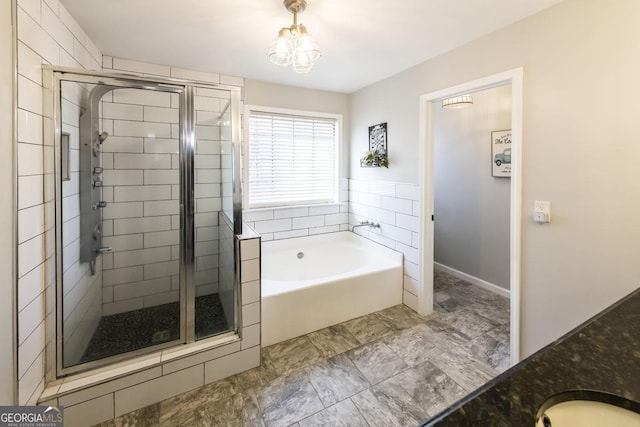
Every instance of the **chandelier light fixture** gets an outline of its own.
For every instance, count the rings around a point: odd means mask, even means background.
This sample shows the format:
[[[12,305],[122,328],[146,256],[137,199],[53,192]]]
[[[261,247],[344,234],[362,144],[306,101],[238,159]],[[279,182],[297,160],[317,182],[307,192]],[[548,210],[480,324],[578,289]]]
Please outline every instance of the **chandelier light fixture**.
[[[442,102],[442,108],[452,109],[461,108],[472,105],[473,103],[473,99],[471,95],[466,94],[460,96],[444,99]]]
[[[276,65],[285,66],[291,66],[295,72],[300,74],[307,73],[313,68],[313,64],[322,55],[317,43],[309,34],[305,26],[298,23],[297,14],[303,12],[306,7],[306,0],[284,0],[284,5],[287,10],[293,14],[293,24],[289,27],[285,27],[280,30],[276,39],[272,42],[269,54],[270,61]]]

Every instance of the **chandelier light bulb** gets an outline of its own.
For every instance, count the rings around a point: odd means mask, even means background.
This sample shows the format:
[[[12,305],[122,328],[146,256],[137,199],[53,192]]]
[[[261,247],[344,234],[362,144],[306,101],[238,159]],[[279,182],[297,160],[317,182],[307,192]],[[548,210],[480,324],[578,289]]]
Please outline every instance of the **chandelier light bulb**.
[[[291,64],[291,60],[293,53],[293,44],[289,37],[289,29],[284,28],[279,31],[278,37],[272,42],[269,57],[270,61],[275,64],[281,66],[288,66]]]
[[[313,62],[306,53],[296,51],[294,54],[292,66],[294,71],[299,74],[305,74],[309,72],[313,67]]]
[[[304,26],[300,24],[300,33],[295,42],[295,51],[303,53],[313,62],[320,58],[321,54],[317,43],[311,35],[309,35]]]

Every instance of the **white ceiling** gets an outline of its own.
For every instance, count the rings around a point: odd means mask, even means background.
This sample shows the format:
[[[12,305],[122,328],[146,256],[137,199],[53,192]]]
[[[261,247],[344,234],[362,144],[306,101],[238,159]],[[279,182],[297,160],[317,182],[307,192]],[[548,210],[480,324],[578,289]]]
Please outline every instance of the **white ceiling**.
[[[308,0],[307,10],[299,15],[299,22],[304,24],[320,45],[323,55],[309,74],[297,75],[290,69],[272,65],[268,59],[268,50],[279,29],[292,24],[292,15],[285,9],[281,0],[60,0],[104,54],[136,60],[243,77],[282,84],[350,93],[452,49],[562,1],[554,0]]]

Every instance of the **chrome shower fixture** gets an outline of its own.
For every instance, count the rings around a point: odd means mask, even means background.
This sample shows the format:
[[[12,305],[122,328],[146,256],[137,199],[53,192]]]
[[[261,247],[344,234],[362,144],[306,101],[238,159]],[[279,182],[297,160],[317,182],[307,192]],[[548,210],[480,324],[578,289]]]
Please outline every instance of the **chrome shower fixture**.
[[[379,223],[375,223],[371,221],[367,220],[364,220],[357,224],[352,227],[351,231],[354,232],[355,228],[366,226],[374,228],[380,228],[380,224]]]
[[[105,131],[100,134],[99,133],[98,139],[100,144],[101,144],[107,139],[109,135],[108,132]]]

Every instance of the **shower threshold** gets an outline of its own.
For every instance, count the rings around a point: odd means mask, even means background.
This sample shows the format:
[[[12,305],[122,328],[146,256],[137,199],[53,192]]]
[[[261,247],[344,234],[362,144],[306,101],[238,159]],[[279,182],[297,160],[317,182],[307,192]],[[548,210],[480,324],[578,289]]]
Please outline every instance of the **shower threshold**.
[[[106,316],[101,319],[79,363],[85,363],[141,349],[147,347],[178,339],[180,335],[180,323],[179,302],[174,302],[157,306]],[[218,294],[210,294],[195,298],[195,331],[197,339],[207,338],[229,330],[224,311]]]

